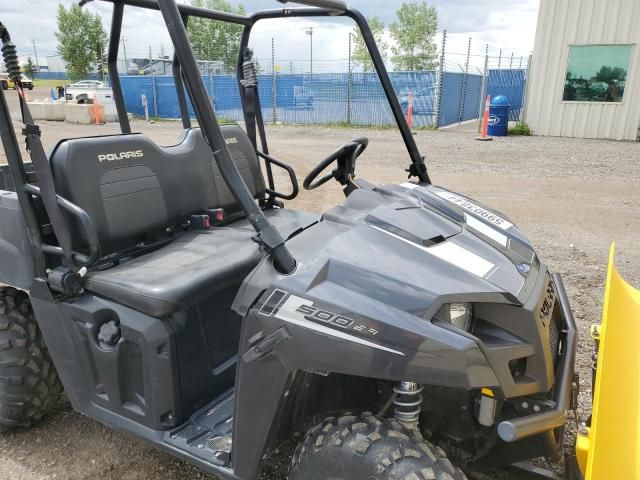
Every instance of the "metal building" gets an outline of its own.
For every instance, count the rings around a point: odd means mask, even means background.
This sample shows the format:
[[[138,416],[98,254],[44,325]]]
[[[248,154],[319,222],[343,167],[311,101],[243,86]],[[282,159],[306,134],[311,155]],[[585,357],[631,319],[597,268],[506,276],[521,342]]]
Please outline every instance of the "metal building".
[[[541,0],[533,58],[529,79],[525,120],[537,135],[626,140],[640,140],[640,0]]]

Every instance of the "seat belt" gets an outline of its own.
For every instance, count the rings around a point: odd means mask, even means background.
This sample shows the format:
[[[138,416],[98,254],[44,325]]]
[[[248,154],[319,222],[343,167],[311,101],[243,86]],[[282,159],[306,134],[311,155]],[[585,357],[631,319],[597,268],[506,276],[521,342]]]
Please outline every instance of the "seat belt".
[[[25,98],[22,85],[18,83],[18,92],[24,128],[22,132],[25,136],[26,148],[30,155],[42,197],[43,203],[54,233],[63,252],[63,255],[69,266],[76,265],[72,256],[72,244],[71,235],[66,221],[58,204],[56,191],[50,165],[41,141],[41,132],[39,126],[35,124]]]
[[[247,133],[255,150],[257,151],[257,145],[256,124],[260,136],[262,152],[268,155],[268,149],[258,90],[258,86],[256,62],[253,58],[253,49],[246,48],[244,52],[243,73],[243,79],[241,82],[244,88],[245,96],[245,120]],[[265,163],[269,188],[270,192],[275,192],[275,187],[272,166],[270,162],[265,159]],[[269,193],[268,203],[272,205],[278,203],[274,193]]]

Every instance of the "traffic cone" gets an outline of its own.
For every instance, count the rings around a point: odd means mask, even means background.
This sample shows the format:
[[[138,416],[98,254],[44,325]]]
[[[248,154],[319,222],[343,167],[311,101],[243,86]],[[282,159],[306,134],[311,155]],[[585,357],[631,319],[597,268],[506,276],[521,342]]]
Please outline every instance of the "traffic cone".
[[[407,117],[407,122],[410,129],[412,128],[413,110],[413,93],[409,92],[408,98]]]
[[[95,95],[94,93],[93,100],[93,112],[95,119],[95,123],[96,125],[100,124],[100,111],[96,93]]]
[[[491,101],[491,97],[489,94],[486,99],[485,107],[482,125],[482,129],[481,136],[476,138],[477,140],[482,141],[490,141],[494,139],[487,135],[489,116],[490,107]]]

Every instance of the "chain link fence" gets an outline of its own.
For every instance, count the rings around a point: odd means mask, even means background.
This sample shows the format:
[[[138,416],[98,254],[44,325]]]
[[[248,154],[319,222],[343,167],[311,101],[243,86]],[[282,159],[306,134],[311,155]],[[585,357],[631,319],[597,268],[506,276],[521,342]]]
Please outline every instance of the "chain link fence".
[[[350,42],[348,57],[331,60],[290,60],[278,58],[278,43],[272,38],[272,58],[259,58],[259,91],[264,120],[271,123],[294,124],[337,124],[380,127],[395,125],[392,113],[376,73],[358,71],[358,64],[352,60]],[[507,95],[512,106],[511,121],[521,120],[525,99],[527,74],[530,58],[486,47],[480,52],[475,50],[473,40],[469,39],[467,52],[447,51],[447,31],[442,36],[437,70],[416,72],[390,72],[391,81],[405,116],[411,109],[412,128],[438,128],[480,119],[486,96]],[[145,99],[150,116],[162,118],[178,118],[180,115],[174,81],[166,64],[161,63],[162,67],[146,69],[144,75],[121,76],[127,111],[140,116],[145,114]],[[202,69],[205,85],[218,116],[225,121],[242,121],[243,117],[237,79],[221,61],[209,60]]]

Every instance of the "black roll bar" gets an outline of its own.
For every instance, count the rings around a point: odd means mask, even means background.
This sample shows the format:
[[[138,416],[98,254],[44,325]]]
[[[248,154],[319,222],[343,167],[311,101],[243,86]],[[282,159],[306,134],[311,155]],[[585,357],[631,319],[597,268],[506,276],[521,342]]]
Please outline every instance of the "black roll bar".
[[[198,17],[212,20],[216,20],[233,23],[246,26],[251,24],[251,18],[247,16],[197,7],[186,4],[179,4],[178,9],[180,16],[185,15]],[[155,10],[160,10],[159,0],[101,0],[115,4],[120,3],[124,5]],[[78,3],[81,7],[95,0],[82,0]]]
[[[115,102],[120,126],[122,134],[127,134],[131,133],[131,128],[127,113],[120,79],[117,64],[121,34],[124,6],[124,2],[120,0],[113,0],[114,5],[112,15],[112,21],[109,48],[108,51],[108,65],[111,84],[115,94]]]
[[[190,129],[192,126],[187,103],[182,75],[182,71],[177,54],[174,53],[172,64],[172,69],[178,102],[181,115],[182,125],[184,129]],[[183,14],[182,19],[184,25],[187,26],[189,17]]]
[[[42,249],[43,243],[39,222],[30,196],[21,188],[28,183],[27,176],[24,166],[24,162],[16,135],[14,131],[10,114],[4,92],[0,87],[0,139],[5,150],[9,169],[20,207],[23,213],[34,259],[36,274],[40,277],[46,277],[46,260]]]
[[[374,65],[377,74],[397,125],[411,159],[411,164],[408,170],[411,176],[416,176],[421,182],[431,183],[424,160],[420,153],[412,133],[409,127],[394,89],[382,57],[376,43],[372,32],[363,14],[357,10],[344,7],[346,9],[339,13],[334,10],[328,10],[321,8],[301,8],[268,10],[257,12],[250,17],[253,25],[261,20],[288,17],[309,17],[344,16],[352,19],[360,30]],[[297,3],[320,5],[325,4],[343,4],[332,0],[305,0]],[[240,52],[243,52],[248,45],[250,27],[247,27],[241,38]],[[241,99],[243,103],[243,110],[246,110],[246,101],[241,89]],[[238,78],[241,79],[241,65],[238,69]]]
[[[341,14],[345,12],[348,8],[345,2],[341,0],[295,0],[290,3],[295,3],[325,9],[335,14]],[[276,0],[279,2],[284,4],[289,3],[289,0]]]

